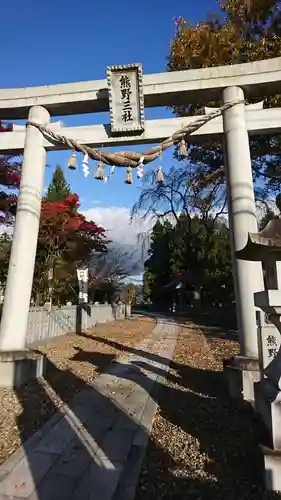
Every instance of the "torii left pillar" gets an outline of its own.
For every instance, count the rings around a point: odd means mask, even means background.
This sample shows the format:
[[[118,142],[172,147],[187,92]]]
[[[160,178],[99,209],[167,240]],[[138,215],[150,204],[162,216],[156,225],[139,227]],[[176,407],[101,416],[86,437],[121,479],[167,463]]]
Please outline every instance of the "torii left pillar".
[[[44,183],[46,160],[46,151],[43,145],[43,137],[40,131],[33,126],[27,124],[24,152],[24,156],[15,224],[9,266],[0,330],[0,387],[13,387],[21,385],[31,377],[39,375],[43,364],[43,360],[25,347],[35,262],[41,209],[41,201]],[[41,124],[48,124],[50,116],[47,110],[40,106],[35,106],[30,109],[29,120]]]

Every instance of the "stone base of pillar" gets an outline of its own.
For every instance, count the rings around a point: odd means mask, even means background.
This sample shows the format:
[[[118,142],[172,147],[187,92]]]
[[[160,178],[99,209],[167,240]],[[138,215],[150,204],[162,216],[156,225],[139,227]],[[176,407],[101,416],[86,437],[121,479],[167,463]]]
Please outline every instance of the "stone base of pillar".
[[[268,436],[267,444],[274,450],[279,450],[281,458],[281,392],[270,383],[268,379],[264,379],[255,385],[255,410],[261,417]]]
[[[273,450],[270,448],[261,445],[260,447],[262,451],[264,462],[264,485],[267,491],[281,491],[281,451]]]
[[[28,349],[22,349],[24,350],[10,351],[0,351],[0,387],[10,389],[17,388],[23,385],[31,379],[37,378],[43,376],[45,368],[45,356],[34,352]]]
[[[242,399],[249,402],[254,407],[254,384],[260,380],[260,368],[258,359],[242,356],[235,356],[223,361],[223,367],[224,375],[230,396],[235,399]]]

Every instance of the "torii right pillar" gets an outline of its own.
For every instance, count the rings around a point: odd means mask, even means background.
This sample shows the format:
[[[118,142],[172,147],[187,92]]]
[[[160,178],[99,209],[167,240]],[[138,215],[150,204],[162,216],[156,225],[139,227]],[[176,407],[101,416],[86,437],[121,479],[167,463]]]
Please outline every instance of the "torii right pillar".
[[[245,247],[249,233],[258,231],[257,223],[250,151],[248,133],[245,116],[245,103],[241,102],[223,113],[226,182],[227,182],[229,223],[231,243],[236,306],[241,355],[225,361],[224,368],[229,385],[230,394],[235,397],[242,397],[253,404],[254,398],[253,384],[261,379],[258,358],[258,347],[256,309],[254,302],[254,293],[264,290],[264,283],[261,262],[244,261],[236,258],[234,253]],[[242,89],[238,87],[227,87],[223,93],[223,104],[239,100],[244,101],[244,94]]]

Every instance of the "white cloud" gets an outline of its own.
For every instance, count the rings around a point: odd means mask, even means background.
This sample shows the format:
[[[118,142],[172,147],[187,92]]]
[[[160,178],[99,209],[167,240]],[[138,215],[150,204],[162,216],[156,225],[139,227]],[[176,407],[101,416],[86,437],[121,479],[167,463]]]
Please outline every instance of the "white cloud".
[[[139,217],[134,218],[132,222],[130,220],[130,209],[127,207],[117,207],[113,206],[109,207],[96,206],[84,211],[84,214],[87,218],[92,220],[106,229],[108,238],[117,243],[121,243],[123,245],[132,245],[134,246],[139,244],[138,237],[138,233],[145,233],[151,229],[153,225],[152,220],[144,220]]]
[[[98,200],[92,200],[90,204],[91,206],[96,205],[100,205],[100,201]]]
[[[143,220],[140,216],[136,217],[131,222],[130,211],[129,207],[119,207],[113,206],[109,207],[105,207],[98,205],[82,211],[88,220],[92,220],[105,229],[107,238],[112,241],[113,255],[116,249],[127,253],[127,261],[126,265],[130,270],[130,274],[137,275],[138,279],[141,279],[143,271],[143,264],[148,246],[149,237],[142,240],[139,235],[142,233],[148,235],[154,224],[152,219]]]

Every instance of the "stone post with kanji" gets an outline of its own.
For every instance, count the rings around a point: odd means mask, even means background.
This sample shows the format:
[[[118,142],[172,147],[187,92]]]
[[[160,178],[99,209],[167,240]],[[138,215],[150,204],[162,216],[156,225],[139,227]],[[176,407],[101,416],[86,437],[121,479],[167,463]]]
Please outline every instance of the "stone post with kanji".
[[[262,261],[264,270],[265,290],[254,293],[255,305],[258,309],[257,316],[257,333],[259,354],[260,380],[254,384],[255,410],[261,415],[264,426],[265,442],[261,443],[261,449],[263,453],[265,473],[265,483],[268,490],[281,491],[281,325],[280,321],[281,313],[281,221],[280,215],[268,223],[266,227],[259,233],[249,233],[246,246],[236,254],[238,258],[250,261]],[[276,197],[276,206],[281,212],[281,194]]]

